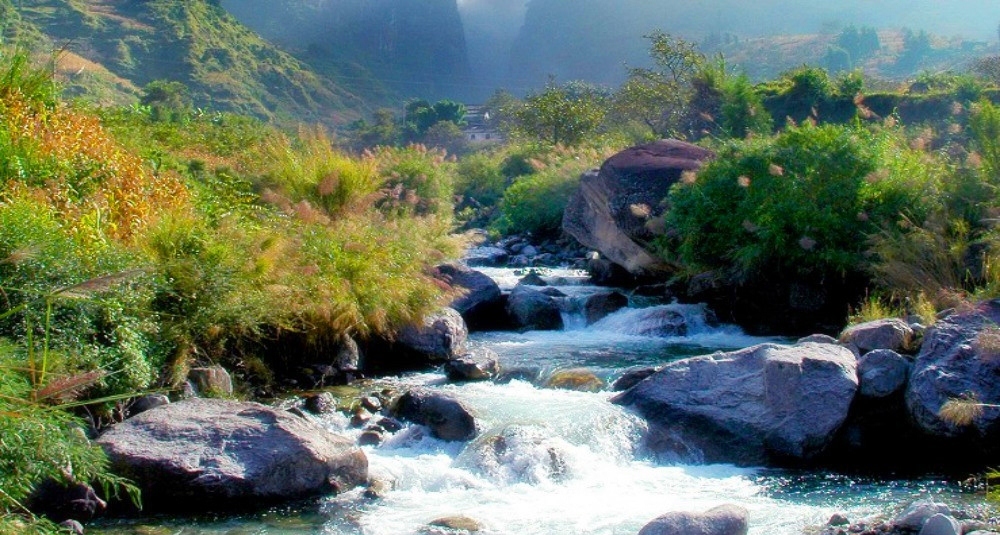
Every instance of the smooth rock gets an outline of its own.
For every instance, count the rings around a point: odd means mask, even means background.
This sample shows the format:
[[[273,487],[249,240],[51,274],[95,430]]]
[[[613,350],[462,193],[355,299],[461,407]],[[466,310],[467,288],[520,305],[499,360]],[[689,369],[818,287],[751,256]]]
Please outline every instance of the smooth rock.
[[[630,369],[625,371],[622,376],[613,382],[612,387],[612,391],[619,392],[627,390],[657,372],[660,368],[650,366]]]
[[[661,370],[611,400],[615,403],[634,408],[651,423],[651,447],[694,456],[704,462],[731,462],[755,465],[776,461],[810,459],[825,448],[846,418],[858,385],[855,356],[848,350],[838,345],[808,343],[794,346],[764,344],[737,351],[690,358],[666,364]]]
[[[920,535],[962,535],[962,525],[956,520],[950,516],[939,513],[927,519],[928,520],[920,530]]]
[[[839,339],[842,343],[855,345],[862,354],[878,349],[887,349],[898,352],[905,352],[910,350],[914,340],[914,333],[909,324],[899,318],[892,318],[867,322],[850,326],[841,333]]]
[[[746,535],[748,531],[748,523],[749,513],[745,508],[735,505],[723,505],[714,508],[704,513],[680,512],[668,513],[657,518],[647,524],[640,530],[638,535]]]
[[[584,314],[587,325],[591,325],[597,322],[611,314],[627,307],[629,303],[628,297],[618,292],[602,292],[588,297],[584,304]]]
[[[169,404],[170,400],[168,396],[164,394],[149,394],[135,399],[128,407],[128,412],[130,416],[133,416],[160,406]]]
[[[439,393],[422,390],[414,389],[401,396],[397,401],[393,409],[394,415],[407,420],[428,427],[434,437],[448,441],[465,441],[470,440],[478,434],[475,419],[467,407],[455,398]]]
[[[714,153],[698,146],[675,140],[663,140],[626,149],[605,161],[599,171],[590,171],[582,175],[579,187],[570,200],[563,216],[563,230],[583,245],[600,252],[602,256],[623,267],[632,275],[662,274],[668,271],[668,266],[644,247],[655,235],[648,223],[663,215],[663,200],[685,172],[698,170],[704,161],[714,157]]]
[[[923,431],[939,437],[953,437],[969,432],[985,438],[984,444],[988,447],[996,442],[990,438],[1000,433],[1000,409],[996,406],[1000,401],[1000,360],[991,348],[995,339],[1000,339],[1000,299],[977,304],[972,310],[955,313],[939,321],[929,329],[913,365],[906,392],[906,402],[910,416]],[[941,418],[939,412],[948,400],[972,395],[985,406],[969,427],[959,427]]]
[[[428,362],[443,362],[465,353],[468,331],[463,318],[457,311],[451,308],[443,308],[436,313],[428,316],[418,325],[410,325],[401,330],[395,340],[396,347],[424,359]]]
[[[453,300],[450,306],[464,317],[471,315],[502,302],[502,293],[496,282],[488,276],[460,264],[444,264],[436,267],[435,276],[462,294]]]
[[[335,435],[319,424],[260,404],[214,399],[194,398],[155,408],[111,427],[96,441],[104,448],[116,473],[129,478],[142,489],[145,509],[223,510],[279,501],[321,493],[347,490],[365,482],[368,474],[367,457],[349,439]]]
[[[911,367],[910,361],[894,351],[886,349],[877,349],[867,353],[858,360],[859,390],[860,395],[873,398],[879,398],[886,397],[902,390],[905,386]]]
[[[552,373],[548,379],[545,386],[549,388],[587,392],[596,392],[601,390],[605,386],[604,381],[599,378],[590,370],[583,368],[577,368],[573,369],[559,370]]]
[[[207,367],[192,368],[189,372],[188,377],[195,388],[198,395],[205,397],[231,397],[233,394],[233,384],[230,374],[221,366],[211,366]]]
[[[563,328],[563,322],[560,310],[554,298],[527,286],[519,285],[512,290],[508,300],[507,309],[518,328],[524,330],[559,330]]]
[[[951,515],[950,509],[947,505],[936,503],[930,499],[915,501],[893,519],[892,524],[899,528],[918,532],[931,517],[938,514],[947,515]]]
[[[467,265],[475,267],[475,266],[496,267],[505,265],[510,257],[506,250],[497,247],[483,246],[471,248],[467,251],[464,259]]]
[[[322,392],[321,393],[309,395],[304,398],[303,406],[310,413],[318,415],[332,413],[337,409],[337,400],[330,392]]]
[[[958,521],[947,515],[938,513],[928,519],[919,532],[919,535],[962,535],[962,528]]]
[[[445,363],[444,370],[449,380],[456,382],[465,382],[489,380],[498,376],[500,372],[499,357],[491,348],[481,346],[473,348],[466,354],[458,357]]]

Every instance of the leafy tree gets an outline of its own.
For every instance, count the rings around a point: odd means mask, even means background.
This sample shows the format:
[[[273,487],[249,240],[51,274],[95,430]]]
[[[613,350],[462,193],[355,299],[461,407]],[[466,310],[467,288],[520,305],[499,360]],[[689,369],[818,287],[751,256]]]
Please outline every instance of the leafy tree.
[[[846,51],[851,59],[858,61],[865,59],[871,56],[881,48],[881,43],[877,31],[871,27],[862,27],[860,29],[853,25],[844,28],[838,37],[836,46]]]
[[[899,70],[904,72],[916,70],[922,61],[933,51],[930,36],[926,31],[922,30],[916,33],[907,28],[903,30],[903,51],[897,59],[896,66]]]
[[[658,137],[682,136],[689,133],[684,120],[688,117],[689,106],[695,92],[693,84],[701,66],[705,63],[705,58],[696,48],[694,44],[661,31],[657,31],[645,37],[650,40],[650,55],[655,65],[651,68],[631,68],[627,79],[617,94],[615,100],[616,111],[623,118],[638,121],[645,125]]]
[[[404,121],[413,141],[421,141],[429,129],[439,122],[450,122],[457,126],[463,125],[465,121],[466,109],[464,104],[448,100],[442,100],[432,104],[424,99],[410,101],[405,108],[405,116]]]
[[[143,89],[143,94],[140,100],[140,104],[151,107],[152,119],[157,120],[171,120],[175,121],[191,111],[193,104],[188,87],[179,81],[156,80],[146,85]]]
[[[425,134],[423,140],[425,145],[436,148],[443,149],[448,153],[454,155],[462,154],[468,150],[468,146],[465,135],[459,126],[450,121],[440,121],[429,128]]]
[[[752,134],[765,134],[770,133],[773,126],[773,120],[763,103],[761,95],[756,92],[747,75],[743,74],[738,76],[727,78],[722,87],[722,101],[720,109],[720,126],[724,134],[733,138],[742,138]]]
[[[394,146],[400,142],[402,134],[396,117],[391,109],[381,108],[374,113],[370,123],[361,118],[350,125],[349,130],[352,134],[352,146],[357,150],[378,146]]]
[[[554,145],[577,145],[598,131],[606,117],[608,97],[605,92],[587,84],[575,83],[559,85],[551,79],[542,92],[529,95],[513,115],[514,124],[512,130],[515,135],[537,140]]]
[[[515,111],[521,105],[521,101],[511,93],[503,89],[499,89],[484,103],[483,107],[489,116],[486,120],[486,124],[501,131],[509,133],[512,129]]]

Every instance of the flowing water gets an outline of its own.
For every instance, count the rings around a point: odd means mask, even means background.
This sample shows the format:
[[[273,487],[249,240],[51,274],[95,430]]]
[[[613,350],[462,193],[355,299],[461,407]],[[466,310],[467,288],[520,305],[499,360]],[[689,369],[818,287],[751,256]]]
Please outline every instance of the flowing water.
[[[766,340],[747,336],[732,326],[711,326],[701,306],[660,305],[685,317],[689,329],[684,337],[655,338],[635,334],[643,309],[624,309],[587,328],[575,312],[581,299],[594,291],[576,272],[551,272],[549,280],[562,286],[567,329],[558,332],[488,333],[473,335],[471,343],[488,345],[498,353],[507,372],[503,381],[458,385],[445,384],[440,373],[413,374],[381,381],[399,389],[419,385],[444,391],[460,399],[475,412],[483,433],[471,443],[448,443],[433,439],[416,426],[406,427],[377,447],[366,447],[371,475],[391,488],[381,500],[365,499],[360,490],[321,500],[322,504],[275,510],[250,517],[211,519],[157,519],[89,531],[110,534],[247,535],[251,534],[412,535],[437,518],[460,515],[480,521],[484,534],[523,535],[635,535],[650,519],[673,510],[703,510],[726,503],[740,504],[750,511],[751,535],[800,535],[807,526],[822,525],[834,512],[846,512],[852,520],[890,512],[915,499],[931,497],[959,507],[977,500],[952,484],[933,480],[876,480],[837,475],[667,462],[649,455],[641,446],[645,422],[609,401],[611,391],[581,392],[543,388],[546,378],[560,370],[585,368],[608,383],[632,366],[661,364],[682,357],[751,345]],[[334,430],[349,436],[360,432],[349,427],[346,417],[335,415],[323,421]],[[517,279],[510,270],[492,270],[488,273],[509,289]]]

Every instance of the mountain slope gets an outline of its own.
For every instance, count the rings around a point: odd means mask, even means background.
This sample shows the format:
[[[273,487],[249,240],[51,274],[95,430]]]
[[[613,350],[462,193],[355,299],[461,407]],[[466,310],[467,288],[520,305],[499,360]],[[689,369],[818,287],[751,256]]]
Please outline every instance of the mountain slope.
[[[240,23],[213,0],[40,0],[16,9],[20,17],[17,34],[41,34],[50,45],[66,48],[69,55],[81,65],[80,73],[87,73],[89,61],[95,71],[106,69],[108,78],[131,82],[133,89],[158,79],[181,81],[188,86],[195,105],[253,115],[267,119],[332,123],[343,123],[357,117],[368,106],[363,100],[313,72],[304,64],[274,46]],[[129,92],[127,85],[121,85],[123,92]],[[73,86],[73,76],[69,76],[69,85]]]

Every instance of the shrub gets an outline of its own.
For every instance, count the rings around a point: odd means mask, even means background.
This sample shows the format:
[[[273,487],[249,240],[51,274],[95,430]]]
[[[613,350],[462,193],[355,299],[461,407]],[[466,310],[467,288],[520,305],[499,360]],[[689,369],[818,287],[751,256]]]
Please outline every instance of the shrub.
[[[453,211],[452,199],[454,190],[454,164],[446,159],[446,153],[439,149],[430,149],[421,145],[411,145],[404,148],[378,147],[368,154],[368,159],[373,161],[382,179],[383,191],[383,198],[380,204],[384,209],[394,210],[400,213],[421,216],[433,214],[439,217],[450,217]]]
[[[693,269],[724,269],[741,281],[769,271],[812,279],[863,272],[871,261],[866,257],[867,237],[881,229],[893,227],[904,212],[919,220],[926,216],[936,195],[938,175],[922,161],[922,156],[906,148],[897,133],[888,131],[874,133],[841,126],[795,126],[772,138],[731,143],[690,182],[678,184],[671,193],[667,227],[675,229],[671,250],[682,263]]]

